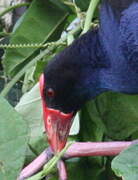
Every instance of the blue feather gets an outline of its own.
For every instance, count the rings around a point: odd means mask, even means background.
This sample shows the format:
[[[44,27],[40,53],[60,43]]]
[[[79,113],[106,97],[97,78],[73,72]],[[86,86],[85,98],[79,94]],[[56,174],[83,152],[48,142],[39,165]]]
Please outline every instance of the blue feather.
[[[45,90],[45,95],[47,102],[47,106],[54,108],[67,112],[75,111],[81,108],[81,107],[87,100],[95,98],[98,95],[106,91],[113,90],[111,91],[133,94],[138,94],[138,2],[133,0],[103,0],[100,12],[100,28],[92,30],[83,35],[72,44],[63,51],[56,56],[49,64],[44,72],[46,85]],[[47,88],[53,88],[56,93],[56,97],[52,99],[49,99],[46,94]]]
[[[105,77],[100,81],[104,84],[102,86],[113,91],[117,91],[127,93],[134,94],[138,93],[138,3],[134,2],[133,2],[128,8],[121,12],[120,21],[116,21],[116,15],[115,17],[112,9],[109,4],[103,5],[102,10],[101,18],[100,37],[102,44],[106,49],[108,56],[110,60],[111,66],[109,69],[103,70],[101,74],[102,74],[101,77]],[[111,10],[107,10],[107,7],[109,9]],[[103,16],[106,18],[102,18]]]

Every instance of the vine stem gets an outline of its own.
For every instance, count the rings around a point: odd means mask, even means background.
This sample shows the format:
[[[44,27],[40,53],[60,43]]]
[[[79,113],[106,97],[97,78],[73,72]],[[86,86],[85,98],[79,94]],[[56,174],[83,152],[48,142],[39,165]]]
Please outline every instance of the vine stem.
[[[69,142],[62,151],[56,154],[55,155],[48,163],[44,165],[43,170],[38,173],[35,175],[29,178],[26,179],[28,180],[40,180],[50,173],[53,169],[57,163],[67,150],[69,147],[70,146],[74,143],[73,142]]]
[[[72,145],[64,155],[65,159],[77,157],[96,156],[113,156],[117,155],[123,150],[127,148],[131,145],[132,145],[133,141],[125,142],[127,141],[123,141],[121,142],[91,142],[83,143],[79,142],[72,144]]]
[[[15,5],[11,6],[7,8],[2,12],[0,13],[0,17],[4,16],[5,14],[11,11],[16,8],[19,8],[25,6],[29,6],[31,4],[29,3],[18,3]]]
[[[23,180],[31,176],[40,170],[45,164],[46,163],[53,157],[53,153],[50,147],[49,146],[46,150],[41,153],[41,155],[40,155],[34,160],[33,161],[33,162],[28,165],[21,171],[20,175],[17,180]]]
[[[122,151],[134,144],[138,144],[138,140],[133,140],[135,141],[111,142],[78,142],[74,143],[70,146],[66,152],[63,157],[65,160],[68,159],[76,157],[101,156],[113,156],[117,155]],[[48,156],[51,156],[51,153],[48,151],[46,150],[43,152],[34,160],[27,166],[22,170],[18,179],[19,180],[23,180],[28,177],[32,175],[38,171],[48,160]]]
[[[58,164],[57,165],[58,170],[59,174],[59,180],[67,180],[67,171],[66,166],[63,160],[59,160]]]
[[[86,17],[83,30],[82,33],[83,34],[87,32],[90,28],[91,26],[91,22],[94,15],[95,10],[98,4],[99,0],[91,0],[91,1],[86,14]]]
[[[45,55],[47,55],[58,46],[64,43],[67,39],[67,37],[64,37],[64,38],[57,41],[57,42],[50,46],[46,49],[42,51],[41,52],[38,56],[37,56],[25,66],[24,67],[24,68],[17,73],[13,78],[5,87],[1,92],[0,95],[4,97],[5,97],[13,86],[25,73],[27,69],[28,69],[35,64],[38,60],[42,59]],[[79,24],[76,28],[69,32],[69,33],[73,35],[77,33],[81,28]]]
[[[49,42],[44,44],[40,43],[38,43],[32,44],[34,43],[30,44],[0,44],[0,48],[8,48],[12,49],[17,48],[34,48],[38,47],[36,48],[47,47],[53,45],[55,45],[56,47],[57,43],[58,42]],[[66,43],[62,42],[64,43],[59,44],[62,45],[66,45]]]

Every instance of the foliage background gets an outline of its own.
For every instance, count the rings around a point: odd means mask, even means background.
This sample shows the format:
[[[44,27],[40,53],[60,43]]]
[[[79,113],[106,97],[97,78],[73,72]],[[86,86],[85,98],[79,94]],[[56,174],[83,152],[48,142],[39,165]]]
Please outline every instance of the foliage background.
[[[43,68],[54,55],[63,49],[74,39],[78,37],[82,32],[85,19],[86,11],[91,0],[82,0],[76,1],[76,4],[71,4],[71,1],[55,0],[33,0],[28,3],[23,10],[24,5],[13,10],[13,17],[16,10],[23,11],[16,22],[12,22],[9,28],[4,23],[3,16],[0,12],[1,21],[0,34],[0,44],[3,44],[1,51],[0,88],[2,90],[0,100],[0,179],[13,180],[18,176],[22,167],[30,162],[48,146],[45,137],[42,118],[41,103],[38,85],[39,76],[43,72]],[[75,120],[75,124],[71,131],[70,139],[78,141],[108,141],[138,139],[138,95],[133,96],[110,92],[108,92],[101,95],[94,100],[86,103]],[[111,165],[112,157],[88,157],[86,158],[77,158],[67,161],[67,165],[69,173],[69,179],[74,180],[78,179],[83,180],[89,179],[96,180],[116,180],[121,178],[116,176],[111,169]],[[127,180],[138,179],[137,164],[134,164],[134,160],[131,155],[133,150],[135,160],[137,156],[136,152],[138,147],[134,147],[115,159],[113,162],[113,168],[118,176],[123,176]],[[98,24],[98,6],[92,19],[93,25]],[[48,42],[54,42],[45,47],[41,45]],[[7,48],[3,48],[6,43],[12,44]],[[51,179],[57,179],[57,175],[54,173]],[[129,163],[128,168],[125,169],[123,165]],[[76,18],[76,23],[72,23]],[[13,107],[16,105],[15,110]]]

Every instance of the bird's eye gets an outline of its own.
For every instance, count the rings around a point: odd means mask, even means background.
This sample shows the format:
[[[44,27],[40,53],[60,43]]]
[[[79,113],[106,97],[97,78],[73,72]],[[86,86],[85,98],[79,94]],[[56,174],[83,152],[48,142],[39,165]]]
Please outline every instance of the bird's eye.
[[[55,93],[53,89],[51,88],[50,87],[47,91],[47,95],[50,97],[54,97],[55,95]]]

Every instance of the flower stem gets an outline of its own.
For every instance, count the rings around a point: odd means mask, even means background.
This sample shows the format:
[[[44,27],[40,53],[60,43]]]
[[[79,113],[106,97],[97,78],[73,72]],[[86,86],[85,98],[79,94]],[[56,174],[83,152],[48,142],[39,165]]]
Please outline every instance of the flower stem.
[[[48,163],[44,165],[43,170],[38,173],[35,175],[27,179],[28,180],[40,180],[50,173],[53,169],[57,163],[61,158],[67,150],[69,147],[70,146],[74,143],[73,142],[69,142],[62,151],[56,154],[55,155]]]
[[[122,151],[129,147],[130,145],[134,144],[138,144],[138,140],[134,141],[130,141],[116,142],[82,142],[84,143],[77,142],[71,145],[65,153],[63,157],[64,159],[68,159],[76,157],[101,156],[113,156],[117,155]],[[47,163],[47,158],[48,160],[51,156],[51,154],[49,150],[46,150],[38,156],[33,162],[23,169],[19,176],[18,180],[21,180],[30,176],[36,172],[46,163]],[[31,180],[33,179],[28,179]]]
[[[59,160],[58,164],[57,165],[58,170],[59,174],[59,180],[67,180],[67,171],[65,163],[63,160]]]

